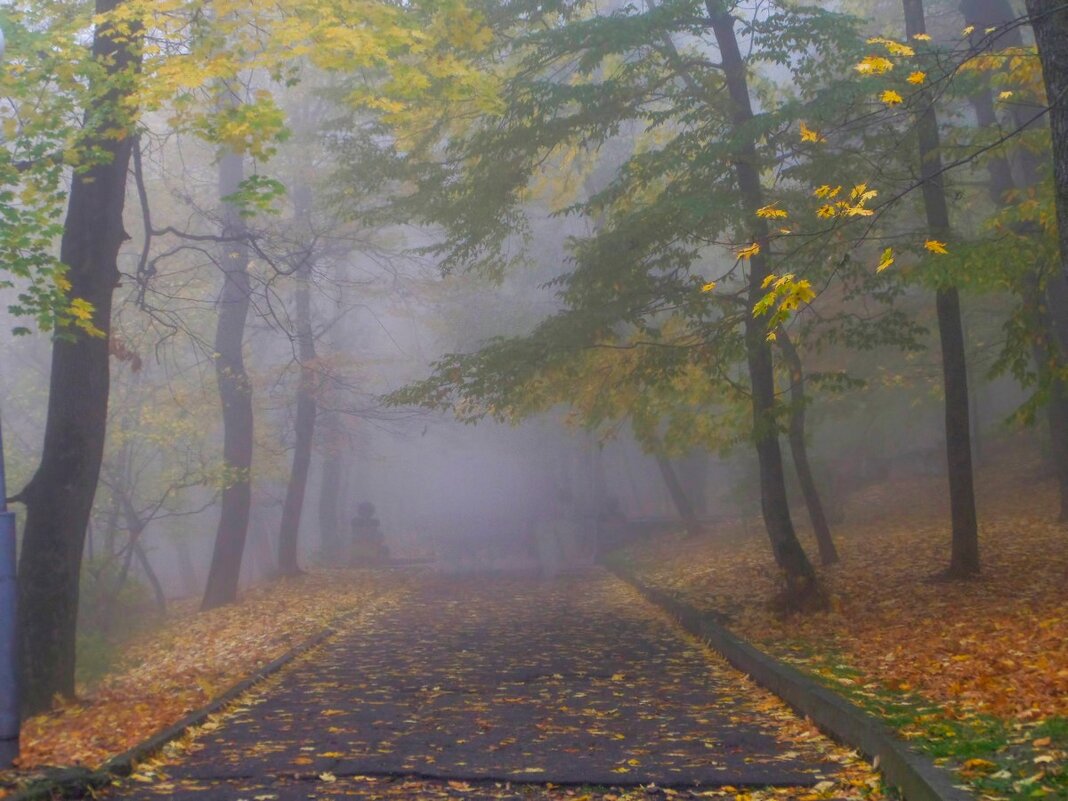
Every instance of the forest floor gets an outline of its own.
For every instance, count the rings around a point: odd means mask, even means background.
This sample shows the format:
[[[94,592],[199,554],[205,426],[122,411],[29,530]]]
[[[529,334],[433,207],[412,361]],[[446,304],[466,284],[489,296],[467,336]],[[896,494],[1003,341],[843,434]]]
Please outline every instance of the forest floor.
[[[627,547],[614,556],[650,584],[674,592],[691,605],[724,616],[730,629],[815,677],[880,716],[927,753],[956,765],[964,782],[984,798],[1068,798],[1068,528],[1056,522],[1056,490],[1033,451],[1012,450],[980,471],[978,485],[983,572],[980,578],[962,582],[945,582],[936,575],[948,564],[949,530],[944,480],[928,477],[887,481],[857,493],[848,500],[845,521],[834,530],[842,562],[818,571],[831,599],[829,612],[783,617],[768,603],[778,589],[768,545],[758,521],[719,526],[698,539],[671,534]],[[810,553],[815,553],[814,543],[802,525],[801,536]]]
[[[267,801],[310,798],[631,799],[716,797],[750,801],[883,798],[879,776],[851,750],[837,746],[690,636],[623,582],[599,569],[549,582],[530,577],[421,576],[417,587],[373,610],[257,688],[249,696],[140,766],[130,780],[118,782],[101,797],[139,801],[245,798]]]
[[[173,603],[163,627],[146,628],[124,644],[110,672],[91,686],[80,688],[77,700],[57,703],[52,711],[23,721],[18,770],[0,775],[5,783],[17,782],[48,767],[96,767],[172,724],[322,630],[340,615],[357,612],[401,591],[404,581],[370,571],[318,571],[244,592],[240,603],[201,613],[194,600]]]

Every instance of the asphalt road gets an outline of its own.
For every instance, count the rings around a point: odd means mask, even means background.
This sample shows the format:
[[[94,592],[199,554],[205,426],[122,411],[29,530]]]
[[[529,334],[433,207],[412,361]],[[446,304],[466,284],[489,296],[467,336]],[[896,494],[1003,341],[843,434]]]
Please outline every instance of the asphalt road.
[[[294,664],[262,694],[201,735],[180,759],[109,790],[110,799],[244,799],[248,801],[352,797],[530,798],[588,786],[692,789],[724,787],[812,786],[834,769],[780,738],[778,717],[768,714],[766,699],[624,584],[600,571],[543,582],[531,577],[430,576],[400,602],[369,617]]]

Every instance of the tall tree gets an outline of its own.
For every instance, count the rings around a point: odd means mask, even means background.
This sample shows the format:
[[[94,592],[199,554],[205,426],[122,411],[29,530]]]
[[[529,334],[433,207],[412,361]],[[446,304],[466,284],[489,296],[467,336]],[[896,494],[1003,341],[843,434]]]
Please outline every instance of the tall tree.
[[[302,251],[296,272],[295,317],[297,352],[300,369],[294,425],[294,450],[292,466],[283,508],[279,541],[278,568],[281,575],[291,576],[299,573],[298,547],[299,533],[314,439],[317,408],[315,391],[317,378],[314,362],[316,356],[315,341],[312,323],[310,290],[312,277],[313,254],[310,246]],[[296,220],[305,228],[311,213],[311,189],[303,183],[295,187],[293,194]]]
[[[786,577],[791,593],[801,602],[815,591],[815,572],[797,538],[790,514],[776,416],[777,405],[772,352],[764,322],[747,315],[745,325],[745,343],[752,397],[753,431],[758,459],[763,516],[776,560]],[[705,0],[711,27],[720,50],[721,62],[731,107],[732,130],[728,133],[738,150],[733,156],[733,166],[742,204],[751,219],[752,240],[760,249],[749,258],[748,294],[749,308],[756,308],[765,294],[765,283],[772,271],[766,255],[771,245],[767,221],[757,214],[766,204],[758,166],[759,160],[751,133],[754,117],[747,66],[740,49],[735,28],[736,22],[727,3],[722,0]]]
[[[951,511],[952,535],[951,556],[946,575],[956,578],[964,578],[978,574],[980,567],[978,529],[974,488],[969,401],[965,348],[958,289],[944,281],[936,291],[936,308],[942,352],[945,413],[945,431]],[[928,231],[935,242],[948,236],[951,226],[945,188],[938,118],[932,102],[927,102],[919,113],[917,123],[923,198]],[[923,0],[902,0],[908,40],[927,35]]]
[[[224,277],[219,299],[215,344],[215,368],[223,420],[223,454],[227,472],[227,481],[222,493],[221,507],[212,559],[201,608],[210,609],[236,601],[250,514],[254,424],[251,383],[245,367],[243,351],[245,329],[251,298],[249,234],[245,220],[233,199],[244,181],[244,156],[228,148],[219,158],[218,171],[222,214],[220,266]],[[237,104],[237,98],[227,89],[226,103]]]
[[[1062,272],[1068,280],[1068,7],[1060,0],[1027,0],[1026,5],[1041,60],[1049,105],[1049,115],[1052,138],[1052,155]],[[1053,311],[1055,321],[1059,326],[1068,316],[1068,308],[1059,305]]]
[[[93,305],[93,323],[102,336],[57,337],[53,346],[46,428],[40,466],[19,497],[26,506],[26,522],[19,568],[19,634],[24,711],[29,714],[48,709],[55,695],[73,696],[75,685],[75,650],[80,571],[85,538],[103,456],[110,382],[108,336],[111,323],[112,294],[119,281],[117,255],[127,236],[123,223],[127,174],[133,143],[131,104],[140,57],[139,29],[110,21],[110,15],[125,4],[122,0],[96,0],[95,12],[103,17],[94,28],[92,52],[96,68],[91,73],[89,92],[93,104],[85,112],[85,128],[90,131],[87,152],[95,153],[91,165],[74,171],[60,250],[61,261],[68,267],[69,293]]]

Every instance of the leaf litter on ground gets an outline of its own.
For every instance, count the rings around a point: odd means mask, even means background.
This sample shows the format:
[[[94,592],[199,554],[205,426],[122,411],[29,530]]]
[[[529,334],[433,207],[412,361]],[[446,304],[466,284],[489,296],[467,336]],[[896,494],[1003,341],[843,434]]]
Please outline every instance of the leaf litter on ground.
[[[675,533],[631,545],[617,555],[646,581],[675,593],[700,610],[716,613],[735,632],[806,671],[884,719],[937,758],[952,758],[972,788],[991,798],[1068,797],[1068,547],[1068,527],[1056,521],[1056,484],[1034,454],[1016,446],[988,461],[990,467],[977,473],[983,574],[974,580],[951,582],[937,576],[948,561],[950,534],[944,481],[928,476],[885,481],[855,493],[847,500],[845,522],[833,528],[841,563],[818,571],[831,599],[826,612],[784,616],[768,602],[779,589],[760,521],[730,521],[696,539]],[[809,553],[817,552],[799,506],[794,516]]]
[[[324,570],[270,583],[245,592],[239,603],[200,613],[192,600],[175,603],[164,625],[142,633],[124,645],[113,670],[92,687],[80,687],[77,699],[57,702],[52,711],[24,721],[21,734],[21,749],[16,771],[2,774],[9,786],[50,767],[96,767],[178,721],[320,631],[341,616],[371,607],[375,602],[400,592],[402,582],[367,570]]]

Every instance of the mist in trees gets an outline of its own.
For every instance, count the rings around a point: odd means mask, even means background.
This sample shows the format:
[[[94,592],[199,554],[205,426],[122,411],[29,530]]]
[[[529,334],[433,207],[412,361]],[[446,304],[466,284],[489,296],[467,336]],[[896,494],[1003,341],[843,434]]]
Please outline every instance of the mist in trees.
[[[215,16],[185,1],[99,0],[82,3],[9,3],[0,12],[9,45],[0,81],[0,286],[5,308],[0,392],[9,480],[20,515],[20,648],[28,714],[75,693],[79,647],[114,640],[139,609],[155,621],[175,598],[197,598],[204,611],[235,602],[246,587],[314,571],[396,560],[453,570],[532,569],[536,524],[565,506],[606,552],[625,537],[605,521],[629,520],[631,537],[678,525],[692,538],[713,536],[722,520],[738,520],[765,541],[783,615],[826,608],[822,577],[851,567],[838,548],[849,529],[846,500],[897,473],[927,477],[945,487],[944,561],[928,566],[938,580],[966,580],[984,571],[973,472],[1020,446],[1038,450],[1060,485],[1060,518],[1068,514],[1068,239],[1068,9],[1030,0],[1024,12],[1001,0],[902,0],[856,17],[857,4],[736,3],[723,1],[372,3],[296,0],[268,8],[237,3]],[[352,549],[360,503],[373,503],[384,551]]]

